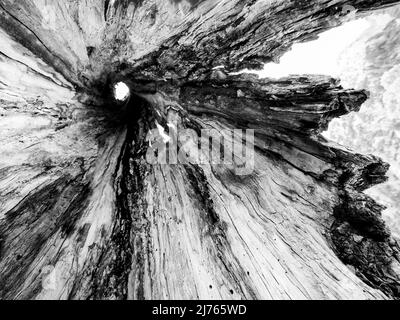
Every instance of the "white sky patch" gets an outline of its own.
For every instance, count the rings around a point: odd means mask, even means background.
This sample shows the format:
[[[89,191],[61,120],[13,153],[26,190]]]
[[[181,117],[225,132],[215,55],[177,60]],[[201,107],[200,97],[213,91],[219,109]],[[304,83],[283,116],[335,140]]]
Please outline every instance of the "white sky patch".
[[[345,24],[339,27],[330,30],[321,34],[319,39],[310,42],[294,44],[291,51],[282,56],[279,64],[271,63],[267,64],[263,71],[259,72],[260,77],[284,77],[293,74],[323,74],[333,76],[337,76],[340,69],[338,64],[341,53],[365,31],[369,27],[369,23],[364,19],[360,19]]]
[[[128,86],[123,82],[119,82],[115,84],[114,89],[114,93],[116,100],[123,101],[127,99],[130,93],[130,90]]]
[[[277,78],[286,77],[291,75],[312,74],[328,75],[334,77],[340,76],[340,55],[371,26],[370,20],[363,18],[348,22],[341,26],[332,29],[320,34],[317,40],[301,43],[294,44],[291,50],[282,56],[279,63],[269,63],[265,65],[264,70],[260,71],[248,70],[244,70],[238,73],[248,72],[257,74],[263,78]],[[386,20],[390,19],[390,15],[377,15],[384,25]]]

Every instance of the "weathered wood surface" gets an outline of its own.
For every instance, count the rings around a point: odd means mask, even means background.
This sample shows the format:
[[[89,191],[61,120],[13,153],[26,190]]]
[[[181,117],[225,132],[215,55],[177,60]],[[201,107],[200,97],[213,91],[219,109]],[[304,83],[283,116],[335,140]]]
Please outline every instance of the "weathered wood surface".
[[[165,299],[216,298],[231,299],[382,299],[399,297],[399,248],[380,216],[382,208],[361,192],[372,185],[384,181],[388,166],[376,157],[355,154],[326,141],[320,134],[332,118],[357,110],[367,98],[367,92],[343,89],[337,80],[319,76],[306,76],[275,80],[260,80],[248,75],[228,75],[245,67],[261,67],[264,62],[276,59],[295,42],[307,40],[347,19],[342,6],[353,5],[360,14],[398,1],[265,1],[258,0],[192,1],[107,1],[97,0],[75,1],[1,0],[0,9],[0,211],[0,297],[14,299],[72,298],[77,299]],[[215,164],[150,164],[146,160],[149,144],[147,134],[158,123],[168,130],[188,128],[195,130],[255,129],[254,173],[237,176],[233,167]],[[112,100],[111,85],[121,79],[131,86],[132,96],[128,104],[121,105]],[[193,152],[196,142],[179,146]]]

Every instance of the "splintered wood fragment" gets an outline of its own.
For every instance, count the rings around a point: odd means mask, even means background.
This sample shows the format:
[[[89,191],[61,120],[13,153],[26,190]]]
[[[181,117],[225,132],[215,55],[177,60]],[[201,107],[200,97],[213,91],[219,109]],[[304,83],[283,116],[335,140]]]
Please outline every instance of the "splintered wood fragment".
[[[215,0],[71,1],[1,0],[0,12],[0,298],[10,299],[383,299],[400,297],[399,247],[381,217],[382,207],[362,191],[386,180],[388,165],[377,157],[357,154],[324,139],[321,134],[333,118],[358,110],[368,97],[367,91],[342,88],[338,80],[323,76],[300,76],[274,80],[231,74],[245,68],[261,68],[265,62],[276,60],[296,42],[309,40],[349,18],[343,7],[351,6],[356,17],[398,2],[393,0],[313,1]],[[223,155],[235,154],[231,163],[206,161],[208,148],[199,150],[204,132],[217,135],[224,143]],[[117,101],[113,96],[113,86],[121,80],[130,88],[129,101]],[[169,148],[154,153],[155,141],[170,141]],[[255,130],[252,139],[236,134],[234,130]],[[237,154],[237,145],[244,148],[246,159]],[[187,132],[184,140],[178,135]]]

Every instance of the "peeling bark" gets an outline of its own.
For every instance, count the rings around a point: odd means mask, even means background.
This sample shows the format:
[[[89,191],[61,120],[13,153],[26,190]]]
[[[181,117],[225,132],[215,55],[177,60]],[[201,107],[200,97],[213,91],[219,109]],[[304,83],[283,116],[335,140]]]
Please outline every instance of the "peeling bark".
[[[344,89],[337,80],[321,76],[297,76],[276,80],[229,74],[245,67],[260,68],[265,61],[275,60],[295,42],[312,39],[319,33],[344,21],[343,4],[352,5],[362,14],[399,1],[259,1],[253,0],[205,1],[101,1],[3,1],[0,5],[0,137],[0,297],[4,299],[358,299],[399,298],[399,248],[381,218],[382,207],[362,192],[369,187],[386,180],[388,165],[375,156],[356,154],[324,139],[321,134],[333,118],[358,110],[368,97],[367,91]],[[146,156],[150,150],[148,133],[158,123],[168,134],[175,130],[191,129],[198,134],[203,128],[223,133],[226,151],[243,138],[228,133],[235,129],[254,129],[255,141],[245,147],[248,155],[254,146],[254,171],[245,175],[236,175],[239,166],[208,163],[150,164]],[[131,96],[128,102],[116,102],[112,96],[112,84],[122,80],[130,86]],[[180,151],[195,152],[199,141],[193,138],[177,144]]]

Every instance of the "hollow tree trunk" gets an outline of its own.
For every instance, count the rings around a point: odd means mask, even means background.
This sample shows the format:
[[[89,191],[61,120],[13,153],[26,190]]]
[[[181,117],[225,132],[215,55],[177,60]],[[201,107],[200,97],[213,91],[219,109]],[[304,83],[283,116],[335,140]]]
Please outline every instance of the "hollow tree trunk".
[[[188,0],[116,0],[0,1],[0,258],[0,294],[1,298],[146,299],[238,298],[259,299],[379,299],[399,297],[399,248],[381,218],[382,207],[362,192],[370,186],[384,181],[388,165],[377,158],[353,153],[325,140],[320,134],[334,117],[358,110],[367,97],[367,92],[343,89],[337,80],[320,76],[301,76],[275,80],[229,74],[244,68],[259,68],[267,61],[275,60],[295,42],[313,39],[319,32],[338,25],[348,17],[343,5],[356,7],[358,15],[399,1],[381,0],[336,1]],[[254,146],[254,171],[238,174],[239,166],[194,161],[174,164],[152,163],[148,161],[152,148],[148,133],[158,126],[171,134],[187,128],[197,134],[206,128],[224,134],[225,150],[242,141],[240,135],[230,135],[233,129],[254,129],[254,142],[246,145],[248,155]],[[112,98],[112,84],[119,80],[128,83],[132,93],[129,102],[119,104]],[[183,143],[179,140],[178,149],[193,155],[197,148],[196,134]]]

